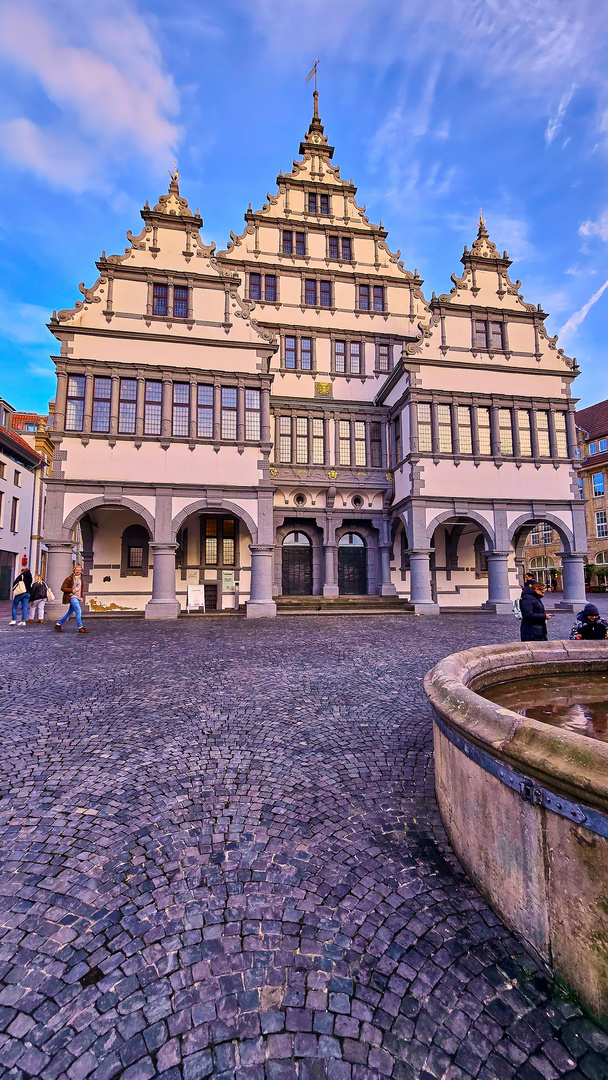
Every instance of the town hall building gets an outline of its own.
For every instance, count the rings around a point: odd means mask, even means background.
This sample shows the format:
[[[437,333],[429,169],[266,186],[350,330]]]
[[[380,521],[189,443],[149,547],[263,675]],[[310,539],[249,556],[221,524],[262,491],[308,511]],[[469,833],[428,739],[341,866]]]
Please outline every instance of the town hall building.
[[[560,537],[565,607],[584,602],[585,516],[576,478],[576,436],[571,385],[578,368],[545,332],[546,312],[525,300],[509,275],[510,259],[497,251],[482,221],[449,292],[425,300],[418,270],[408,270],[388,245],[385,227],[370,222],[351,182],[342,178],[318,115],[318,95],[314,94],[314,115],[291,171],[277,177],[277,190],[260,209],[245,213],[245,229],[221,251],[201,240],[202,217],[190,208],[174,174],[167,194],[142,210],[143,228],[121,255],[100,255],[97,281],[71,309],[54,313],[49,326],[58,343],[53,465],[47,480],[45,535],[47,577],[57,597],[75,556],[84,564],[88,607],[94,611],[144,611],[147,618],[175,618],[195,593],[211,611],[245,606],[248,617],[273,616],[279,597],[401,596],[418,613],[468,606],[506,612],[518,591],[526,537],[538,522],[549,523]],[[59,603],[46,608],[55,619]]]

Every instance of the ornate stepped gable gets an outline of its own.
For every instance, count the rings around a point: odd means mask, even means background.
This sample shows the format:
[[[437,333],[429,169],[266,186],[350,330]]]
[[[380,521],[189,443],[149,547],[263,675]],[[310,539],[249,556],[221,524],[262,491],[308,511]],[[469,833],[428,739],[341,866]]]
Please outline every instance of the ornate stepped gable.
[[[457,359],[457,352],[468,351],[482,364],[487,362],[488,358],[497,363],[507,363],[514,358],[518,366],[525,362],[561,370],[565,367],[574,373],[578,371],[575,359],[566,356],[562,349],[557,349],[557,335],[549,338],[544,325],[547,315],[540,306],[526,302],[520,292],[521,280],[511,281],[508,271],[511,263],[506,251],[501,255],[491,240],[480,212],[477,236],[470,250],[465,246],[461,261],[464,267],[462,275],[452,274],[453,286],[449,293],[438,296],[433,292],[430,304],[432,333],[426,347],[439,351],[442,357]],[[461,341],[456,343],[450,333],[450,316],[465,316],[472,320],[473,330],[471,342],[463,345]],[[487,345],[480,345],[475,336],[476,319],[487,324]],[[505,327],[493,340],[489,327],[494,324]],[[519,333],[514,336],[510,331],[510,327],[517,327]],[[528,339],[526,348],[523,344],[526,330]]]
[[[214,257],[216,244],[205,245],[200,235],[203,220],[198,209],[193,213],[179,189],[177,169],[172,175],[168,191],[151,209],[148,200],[140,213],[145,224],[138,236],[127,230],[128,245],[122,255],[102,253],[96,264],[100,276],[90,288],[81,283],[77,286],[85,299],[76,302],[73,308],[53,312],[49,326],[55,334],[59,329],[90,328],[105,322],[117,330],[124,319],[141,318],[145,325],[138,330],[143,333],[152,326],[152,296],[150,287],[138,309],[134,310],[132,294],[126,299],[123,283],[129,281],[152,283],[170,282],[188,287],[191,297],[194,287],[208,289],[203,320],[195,300],[190,302],[187,319],[178,323],[168,316],[165,321],[167,330],[196,332],[197,326],[204,325],[206,337],[214,328],[228,334],[235,329],[235,318],[244,321],[254,332],[255,337],[265,342],[272,342],[272,334],[261,328],[250,316],[252,304],[243,297],[238,273],[227,265],[221,265]],[[131,321],[129,331],[135,329]],[[237,329],[235,336],[243,336]]]
[[[231,232],[231,239],[225,250],[217,252],[217,262],[224,266],[238,266],[244,273],[267,270],[289,276],[315,274],[330,275],[333,280],[383,284],[392,291],[386,313],[404,317],[400,335],[416,343],[421,336],[422,328],[428,326],[429,310],[421,290],[422,282],[416,269],[413,273],[404,268],[400,251],[392,252],[387,243],[387,233],[382,222],[373,225],[355,198],[357,189],[352,180],[347,181],[340,176],[340,167],[331,164],[335,148],[330,146],[318,113],[318,95],[315,90],[313,119],[300,145],[301,160],[294,160],[292,171],[277,177],[277,194],[270,194],[260,210],[254,211],[250,205],[245,215],[246,227],[240,235]],[[285,316],[266,302],[258,318],[268,325],[284,322]],[[304,256],[296,251],[295,233],[306,234],[306,248]],[[283,237],[285,232],[291,234],[293,251],[284,251]],[[309,210],[308,195],[317,197],[317,211]],[[330,255],[330,237],[335,240],[338,254]],[[343,237],[348,239],[349,248],[344,256]],[[327,210],[321,208],[321,198],[329,200]],[[301,322],[294,313],[292,321]]]

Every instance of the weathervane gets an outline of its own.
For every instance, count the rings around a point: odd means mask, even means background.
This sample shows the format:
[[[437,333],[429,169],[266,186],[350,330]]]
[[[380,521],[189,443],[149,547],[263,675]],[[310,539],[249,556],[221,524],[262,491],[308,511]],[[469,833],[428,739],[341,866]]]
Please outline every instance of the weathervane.
[[[305,86],[310,81],[313,76],[315,81],[314,86],[315,94],[318,90],[317,81],[317,67],[320,59],[315,59],[313,67],[307,76],[305,80]]]

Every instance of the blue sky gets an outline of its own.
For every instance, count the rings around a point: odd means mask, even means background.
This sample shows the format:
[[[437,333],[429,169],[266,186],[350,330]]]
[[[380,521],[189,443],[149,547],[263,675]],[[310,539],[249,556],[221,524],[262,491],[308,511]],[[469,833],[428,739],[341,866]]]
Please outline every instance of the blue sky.
[[[74,305],[80,281],[93,284],[98,254],[123,251],[126,230],[140,231],[139,208],[166,189],[169,169],[177,157],[182,193],[204,214],[204,236],[224,247],[231,229],[240,233],[247,203],[259,208],[280,170],[289,169],[311,114],[310,88],[303,83],[315,57],[319,57],[320,112],[343,176],[354,179],[372,221],[384,220],[392,249],[400,248],[407,267],[421,271],[426,295],[447,290],[465,244],[473,241],[480,205],[493,240],[511,256],[526,299],[549,310],[548,329],[583,369],[574,389],[584,406],[608,396],[605,332],[608,310],[608,78],[605,65],[608,29],[604,5],[594,0],[327,0],[225,0],[220,4],[199,0],[97,0],[93,6],[71,0],[0,0],[0,312],[3,324],[0,393],[18,408],[44,410],[55,389],[49,354],[56,350],[45,325],[51,310]]]

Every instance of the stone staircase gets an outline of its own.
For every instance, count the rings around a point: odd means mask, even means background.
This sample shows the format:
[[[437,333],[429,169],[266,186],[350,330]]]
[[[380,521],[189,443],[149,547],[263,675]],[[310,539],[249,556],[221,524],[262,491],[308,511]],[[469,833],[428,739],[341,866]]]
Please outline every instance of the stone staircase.
[[[288,596],[276,597],[277,615],[342,615],[346,614],[363,615],[389,614],[396,615],[413,614],[413,609],[409,602],[396,596],[385,596],[363,595],[361,596],[339,596],[335,597],[313,596]]]

